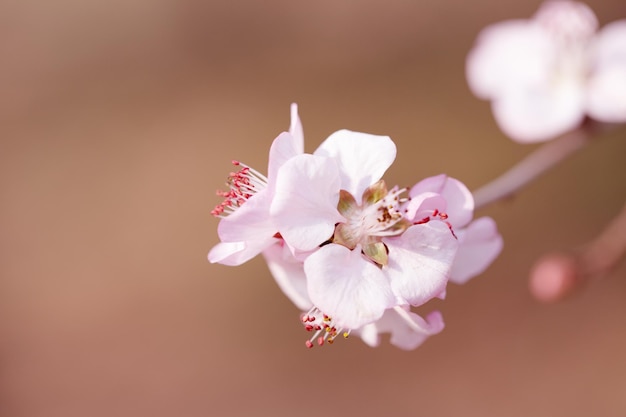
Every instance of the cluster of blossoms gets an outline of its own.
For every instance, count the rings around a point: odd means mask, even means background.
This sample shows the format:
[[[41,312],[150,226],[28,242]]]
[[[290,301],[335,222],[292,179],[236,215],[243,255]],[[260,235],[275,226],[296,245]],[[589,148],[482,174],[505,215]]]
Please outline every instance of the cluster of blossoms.
[[[500,253],[503,244],[494,221],[486,216],[473,221],[474,197],[462,182],[444,175],[427,178],[410,187],[389,186],[381,179],[396,157],[396,147],[389,137],[343,130],[331,134],[312,154],[305,154],[302,126],[295,103],[292,107],[290,128],[271,143],[267,176],[235,160],[237,171],[230,174],[227,191],[217,192],[224,200],[211,213],[221,219],[218,226],[219,243],[208,253],[210,262],[237,266],[262,253],[278,285],[301,311],[301,323],[309,333],[305,346],[322,345],[354,333],[370,346],[378,346],[382,333],[391,333],[390,342],[401,349],[413,349],[444,328],[441,314],[435,310],[424,318],[410,310],[435,298],[444,298],[448,281],[461,284],[484,271]],[[529,143],[549,140],[581,126],[586,117],[605,123],[626,123],[626,20],[613,22],[599,31],[597,18],[585,4],[564,0],[547,1],[532,19],[508,21],[486,27],[467,58],[467,79],[475,95],[492,101],[493,114],[501,129],[515,141]],[[507,196],[560,159],[560,153],[571,152],[581,145],[581,140],[557,141],[500,177],[475,192],[478,205]]]
[[[597,18],[589,7],[582,3],[560,0],[545,2],[532,19],[503,21],[486,27],[479,36],[475,46],[468,56],[466,69],[469,86],[477,96],[491,101],[494,117],[501,129],[514,140],[525,143],[546,141],[580,126],[586,116],[600,122],[611,123],[626,123],[626,20],[618,20],[607,25],[599,31]]]
[[[227,191],[217,192],[225,199],[211,213],[221,218],[218,227],[219,243],[208,253],[210,262],[237,266],[259,254],[263,255],[278,285],[302,312],[301,322],[310,335],[306,342],[307,347],[333,342],[336,337],[357,334],[370,346],[379,345],[381,333],[391,333],[391,343],[403,349],[414,349],[428,337],[441,331],[444,325],[440,312],[434,312],[423,318],[411,311],[411,306],[419,306],[436,297],[444,299],[447,282],[463,283],[484,271],[502,250],[502,240],[492,219],[485,217],[472,221],[474,205],[472,194],[460,181],[444,175],[427,178],[410,187],[388,187],[381,178],[395,159],[396,147],[389,137],[343,130],[331,134],[312,155],[304,153],[304,138],[296,104],[292,106],[290,130],[277,136],[270,148],[267,176],[241,163],[234,161],[239,170],[230,174]]]

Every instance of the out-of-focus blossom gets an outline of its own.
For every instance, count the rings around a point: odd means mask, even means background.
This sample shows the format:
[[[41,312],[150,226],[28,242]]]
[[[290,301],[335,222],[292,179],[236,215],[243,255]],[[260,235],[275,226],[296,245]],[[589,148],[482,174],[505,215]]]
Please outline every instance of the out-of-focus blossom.
[[[480,98],[491,100],[495,120],[503,131],[514,140],[526,143],[548,140],[579,126],[586,115],[598,121],[616,123],[626,122],[626,20],[620,20],[607,25],[599,31],[597,19],[589,7],[582,3],[560,0],[545,2],[532,19],[506,21],[489,26],[482,31],[467,59],[467,77],[471,90]]]

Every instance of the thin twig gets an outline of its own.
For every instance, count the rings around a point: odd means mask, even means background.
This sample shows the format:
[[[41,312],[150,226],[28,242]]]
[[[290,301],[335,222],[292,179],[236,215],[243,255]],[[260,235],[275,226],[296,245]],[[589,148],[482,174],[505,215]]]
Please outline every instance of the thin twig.
[[[496,179],[474,191],[475,208],[479,208],[507,197],[519,190],[536,178],[586,145],[590,137],[587,129],[580,128],[565,134],[558,138],[546,143]]]

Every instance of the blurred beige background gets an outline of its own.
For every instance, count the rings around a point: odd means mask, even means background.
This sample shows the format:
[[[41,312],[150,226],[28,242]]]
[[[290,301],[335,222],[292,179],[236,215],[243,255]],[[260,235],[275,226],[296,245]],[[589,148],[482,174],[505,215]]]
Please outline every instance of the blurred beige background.
[[[386,176],[389,183],[407,184],[444,171],[476,189],[534,149],[509,142],[493,123],[488,104],[473,98],[464,81],[464,58],[482,26],[504,19],[531,16],[539,1],[372,1],[368,0],[236,2],[153,0],[120,1],[25,0],[0,3],[0,192],[0,415],[5,416],[312,416],[316,415],[523,416],[626,416],[626,266],[569,300],[551,307],[535,303],[527,292],[527,274],[534,260],[548,250],[574,248],[594,236],[621,209],[625,194],[626,133],[617,131],[578,154],[507,202],[500,203],[477,213],[496,217],[505,239],[505,251],[487,273],[463,287],[450,288],[447,301],[429,307],[442,309],[448,328],[414,352],[403,352],[387,344],[372,350],[356,338],[307,351],[296,308],[280,293],[261,258],[235,269],[207,263],[205,254],[217,241],[215,219],[208,214],[218,200],[213,191],[222,186],[233,157],[265,171],[269,144],[289,123],[289,103],[299,102],[309,152],[334,130],[345,128],[392,136],[399,149],[398,160]],[[603,0],[591,4],[603,24],[626,16],[624,0]]]

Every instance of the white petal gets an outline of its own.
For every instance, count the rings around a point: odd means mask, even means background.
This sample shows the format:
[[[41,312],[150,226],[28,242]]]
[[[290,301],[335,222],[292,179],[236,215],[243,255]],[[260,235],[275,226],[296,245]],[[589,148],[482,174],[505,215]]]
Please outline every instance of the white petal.
[[[558,36],[571,40],[585,40],[593,36],[597,29],[598,25],[597,19],[590,7],[581,2],[565,0],[551,0],[543,3],[533,17],[533,20],[539,25],[551,31]]]
[[[230,266],[238,266],[248,261],[260,253],[269,246],[278,241],[270,236],[269,238],[243,242],[221,242],[212,248],[208,255],[208,260],[212,263],[218,263]]]
[[[622,65],[614,65],[597,72],[591,77],[588,87],[588,98],[587,109],[589,116],[601,122],[616,123],[621,123],[626,122],[626,62]]]
[[[591,47],[591,60],[593,68],[588,87],[588,114],[594,119],[605,122],[618,123],[626,121],[626,19],[613,22],[603,27],[596,37]]]
[[[456,179],[449,177],[444,174],[427,178],[419,182],[410,190],[409,195],[412,197],[424,192],[432,192],[441,194],[446,201],[447,205],[443,209],[449,217],[448,221],[455,227],[463,227],[473,218],[474,202],[473,195],[463,183]]]
[[[271,205],[270,212],[279,232],[287,243],[292,247],[301,251],[310,251],[332,237],[336,222],[345,221],[336,209],[339,200],[340,180],[337,166],[332,159],[305,154],[291,158],[279,170],[277,176],[275,194]]]
[[[231,214],[219,221],[218,228],[218,234],[221,240],[227,242],[234,242],[264,239],[274,236],[278,229],[271,220],[269,212],[269,200],[270,196],[266,189],[252,196],[240,207]]]
[[[307,277],[309,295],[313,304],[330,317],[341,327],[355,329],[379,319],[385,310],[393,305],[395,298],[385,276],[380,269],[361,255],[359,247],[352,251],[343,246],[335,244],[328,244],[309,256],[304,263],[304,267]]]
[[[603,27],[601,31],[597,34],[591,47],[591,55],[592,63],[596,70],[602,70],[607,66],[620,65],[618,66],[626,65],[626,19],[609,23]]]
[[[447,204],[446,200],[440,194],[433,192],[420,192],[415,194],[411,193],[411,199],[404,208],[405,210],[405,217],[411,221],[416,222],[426,218],[430,218],[435,210],[442,212],[446,212]]]
[[[530,86],[519,86],[519,88],[510,88],[506,94],[495,99],[492,103],[492,108],[496,121],[505,134],[514,140],[521,143],[530,143],[548,140],[575,128],[583,121],[585,109],[585,88],[581,81],[574,78],[562,78],[558,80]]]
[[[467,228],[457,231],[457,235],[459,239],[459,246],[458,251],[452,266],[450,280],[457,284],[462,284],[485,271],[497,257],[501,252],[503,245],[503,240],[497,229],[496,223],[490,217],[482,217],[471,223]]]
[[[293,137],[294,139],[295,148],[298,154],[304,153],[304,140],[302,123],[298,114],[298,107],[296,103],[292,103],[290,108],[291,112],[291,118],[289,132]]]
[[[433,212],[436,210],[440,212],[445,212],[447,207],[447,202],[439,193],[427,191],[425,192],[421,192],[414,195],[410,195],[410,201],[404,205],[405,215],[410,221],[417,221],[423,219],[423,218],[432,216]]]
[[[364,343],[365,343],[371,347],[376,347],[380,345],[380,338],[379,333],[377,327],[375,323],[371,323],[364,326],[359,329],[355,332],[352,332],[360,336]]]
[[[330,157],[335,160],[339,168],[341,179],[341,188],[351,193],[360,205],[362,196],[366,188],[381,179],[384,173],[394,161],[396,154],[396,146],[388,136],[380,136],[344,130],[340,130],[330,135],[315,152],[315,155]]]
[[[301,310],[305,311],[311,308],[312,304],[308,297],[306,277],[304,272],[303,263],[293,258],[287,250],[280,244],[274,244],[262,252],[272,274],[280,288],[291,301]]]
[[[302,152],[298,150],[297,144],[295,139],[289,132],[283,132],[272,143],[269,154],[268,171],[268,187],[270,194],[273,194],[278,169],[286,162],[290,159],[302,153]]]
[[[534,84],[543,80],[547,77],[551,60],[553,56],[553,44],[550,38],[538,25],[528,20],[511,20],[489,26],[480,33],[475,46],[470,52],[467,58],[466,69],[466,76],[470,87],[474,94],[480,98],[487,99],[498,97],[505,93],[511,85],[524,85]]]
[[[413,350],[423,343],[430,336],[436,334],[442,331],[444,327],[444,323],[441,314],[437,311],[430,313],[425,320],[417,314],[410,312],[408,306],[400,306],[393,309],[386,310],[383,316],[373,324],[366,326],[358,332],[364,342],[373,347],[379,346],[380,340],[380,334],[387,333],[391,334],[390,342],[397,347],[406,350]],[[398,309],[402,310],[400,315]]]
[[[452,262],[457,250],[458,243],[446,225],[441,222],[431,222],[426,224],[416,225],[411,227],[398,237],[383,239],[389,250],[389,265],[382,268],[389,278],[393,291],[402,303],[407,303],[415,306],[420,305],[437,296],[444,290],[447,283]]]
[[[425,320],[420,315],[407,311],[407,319],[412,322],[407,324],[407,321],[399,317],[395,319],[394,324],[391,330],[391,334],[390,343],[401,349],[408,350],[412,350],[418,347],[430,336],[440,333],[445,328],[443,318],[440,312],[436,311],[429,313]],[[397,314],[395,310],[392,311]]]

